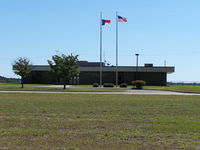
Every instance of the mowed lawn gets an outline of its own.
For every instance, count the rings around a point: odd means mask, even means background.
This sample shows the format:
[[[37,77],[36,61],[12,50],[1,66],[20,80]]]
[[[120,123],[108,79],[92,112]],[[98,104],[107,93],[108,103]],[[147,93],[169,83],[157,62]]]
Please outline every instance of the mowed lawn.
[[[108,95],[64,94],[12,94],[0,93],[0,149],[33,149],[84,150],[99,150],[122,149],[126,150],[131,149],[192,149],[200,148],[200,96],[172,96],[126,95]]]
[[[20,84],[1,83],[0,83],[0,91],[4,90],[11,91],[51,91],[70,92],[124,92],[133,88],[133,91],[135,87],[130,85],[126,88],[95,88],[91,86],[93,85],[71,85],[71,87],[67,88],[64,90],[62,86],[58,88],[59,87],[51,87],[51,85],[45,84],[25,84],[23,89]],[[193,93],[200,93],[200,85],[170,85],[168,86],[144,86],[144,89],[147,90],[163,90],[180,92]]]
[[[73,86],[69,88],[63,89],[63,86],[59,87],[60,88],[55,87],[51,87],[51,85],[43,84],[24,84],[24,88],[21,88],[21,84],[14,84],[4,83],[0,83],[0,91],[4,90],[9,91],[41,91],[51,91],[68,92],[123,92],[129,90],[126,88],[95,88],[90,85],[84,86],[86,85],[80,86]]]
[[[196,93],[200,93],[200,85],[171,85],[167,86],[144,86],[144,89],[159,90],[165,90],[172,91],[183,92]]]

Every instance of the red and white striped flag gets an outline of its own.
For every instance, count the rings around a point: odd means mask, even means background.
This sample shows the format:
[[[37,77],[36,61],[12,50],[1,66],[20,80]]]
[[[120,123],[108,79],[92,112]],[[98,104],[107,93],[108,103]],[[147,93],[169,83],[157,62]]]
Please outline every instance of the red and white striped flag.
[[[124,17],[118,16],[118,22],[127,22],[127,19]]]

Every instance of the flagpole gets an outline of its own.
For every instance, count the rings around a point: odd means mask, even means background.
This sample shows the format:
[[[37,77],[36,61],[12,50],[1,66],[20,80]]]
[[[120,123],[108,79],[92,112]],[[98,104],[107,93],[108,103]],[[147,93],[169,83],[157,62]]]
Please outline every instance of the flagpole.
[[[116,87],[118,87],[118,15],[116,11]]]
[[[100,14],[100,88],[102,85],[102,11]]]

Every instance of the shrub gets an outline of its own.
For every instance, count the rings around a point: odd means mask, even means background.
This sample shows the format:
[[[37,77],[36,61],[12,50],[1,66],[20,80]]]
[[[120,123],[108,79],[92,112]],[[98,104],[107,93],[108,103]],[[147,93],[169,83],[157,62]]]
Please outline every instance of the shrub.
[[[114,87],[114,84],[112,83],[104,83],[104,87]]]
[[[93,83],[93,87],[99,87],[99,84],[97,83]]]
[[[127,84],[126,83],[122,83],[121,85],[120,83],[120,87],[126,88],[127,86]]]
[[[143,87],[146,83],[144,80],[134,80],[136,81],[132,81],[132,85],[136,86],[137,89],[142,89]]]

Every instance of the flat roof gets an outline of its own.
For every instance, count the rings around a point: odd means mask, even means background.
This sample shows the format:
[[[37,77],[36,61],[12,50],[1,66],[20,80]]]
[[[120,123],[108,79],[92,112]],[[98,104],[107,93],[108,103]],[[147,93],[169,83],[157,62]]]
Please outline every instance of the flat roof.
[[[173,73],[175,69],[175,68],[171,66],[167,66],[165,67],[161,66],[149,67],[139,66],[138,68],[138,72],[160,72]],[[80,66],[78,70],[82,72],[98,72],[100,71],[100,67],[96,67]],[[134,66],[118,66],[118,72],[136,72],[136,67]],[[47,65],[33,65],[32,67],[32,71],[49,71],[52,69]],[[103,72],[114,72],[116,71],[116,67],[114,66],[103,66],[102,69]]]

